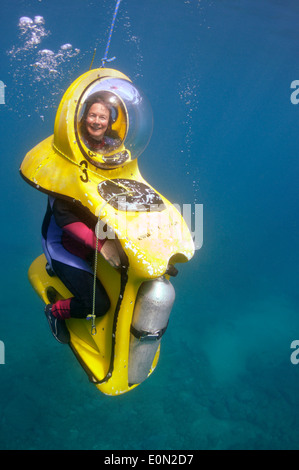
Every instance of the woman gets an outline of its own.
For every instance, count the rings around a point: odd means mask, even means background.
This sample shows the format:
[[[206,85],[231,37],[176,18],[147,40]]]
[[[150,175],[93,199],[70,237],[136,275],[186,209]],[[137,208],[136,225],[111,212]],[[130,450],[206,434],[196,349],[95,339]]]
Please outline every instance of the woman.
[[[89,97],[87,101],[83,116],[80,123],[80,131],[82,139],[88,148],[95,152],[102,153],[106,153],[116,148],[121,144],[121,140],[117,136],[113,136],[112,125],[113,120],[112,115],[113,106],[105,99],[105,92],[96,92]]]
[[[82,206],[64,199],[49,197],[48,206],[42,229],[43,249],[51,269],[61,280],[74,296],[65,300],[59,300],[46,306],[45,313],[54,336],[60,343],[68,343],[70,339],[69,332],[65,324],[65,320],[71,318],[85,318],[92,313],[94,275],[92,266],[96,245],[95,227],[98,219],[90,213]],[[106,137],[105,133],[111,130],[112,116],[111,108],[100,96],[93,96],[93,99],[88,101],[81,123],[82,137],[94,151],[102,149],[111,145],[110,138]],[[114,240],[98,240],[98,250],[113,267],[118,268],[121,263],[117,248]],[[96,298],[95,312],[96,316],[103,316],[110,309],[110,300],[101,283],[97,279],[95,300]]]

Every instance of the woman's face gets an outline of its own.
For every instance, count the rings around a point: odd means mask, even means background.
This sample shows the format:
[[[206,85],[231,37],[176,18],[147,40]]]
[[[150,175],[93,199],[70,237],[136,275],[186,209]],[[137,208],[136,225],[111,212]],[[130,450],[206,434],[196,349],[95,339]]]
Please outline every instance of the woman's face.
[[[107,130],[109,122],[110,114],[109,110],[101,103],[94,103],[89,110],[86,120],[86,129],[90,136],[96,140],[100,141],[103,139],[104,135]]]

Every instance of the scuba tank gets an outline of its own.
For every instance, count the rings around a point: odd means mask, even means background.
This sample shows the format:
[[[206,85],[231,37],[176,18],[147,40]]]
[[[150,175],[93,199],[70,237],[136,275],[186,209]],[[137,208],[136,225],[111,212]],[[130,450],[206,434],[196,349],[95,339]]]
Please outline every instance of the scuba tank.
[[[175,291],[173,285],[163,276],[158,279],[144,282],[139,289],[136,301],[131,328],[128,373],[128,381],[130,385],[142,383],[148,376],[155,356],[161,341],[162,336],[165,332],[167,328],[170,314],[175,300]]]

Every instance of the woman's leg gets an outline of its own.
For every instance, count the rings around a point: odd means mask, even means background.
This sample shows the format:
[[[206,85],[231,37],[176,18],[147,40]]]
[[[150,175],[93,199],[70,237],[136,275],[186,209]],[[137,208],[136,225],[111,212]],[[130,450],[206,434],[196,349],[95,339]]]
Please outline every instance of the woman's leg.
[[[74,296],[72,298],[56,302],[52,307],[52,312],[54,316],[58,316],[63,319],[72,318],[85,318],[92,313],[93,303],[93,296],[94,276],[90,273],[83,270],[72,267],[58,261],[52,260],[52,265],[56,275],[57,275]],[[102,316],[106,314],[110,307],[110,300],[104,288],[98,279],[96,284],[95,309],[96,316]]]

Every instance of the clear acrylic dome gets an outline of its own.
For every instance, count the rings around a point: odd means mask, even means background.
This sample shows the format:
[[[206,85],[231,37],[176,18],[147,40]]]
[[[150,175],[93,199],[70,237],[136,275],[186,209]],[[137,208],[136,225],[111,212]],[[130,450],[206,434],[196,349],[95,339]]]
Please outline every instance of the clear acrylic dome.
[[[85,157],[96,166],[103,168],[115,168],[128,162],[140,156],[149,143],[153,129],[153,116],[151,106],[144,94],[129,81],[124,79],[103,77],[90,84],[82,95],[77,107],[77,111],[75,119],[75,126],[79,141],[80,148]]]

